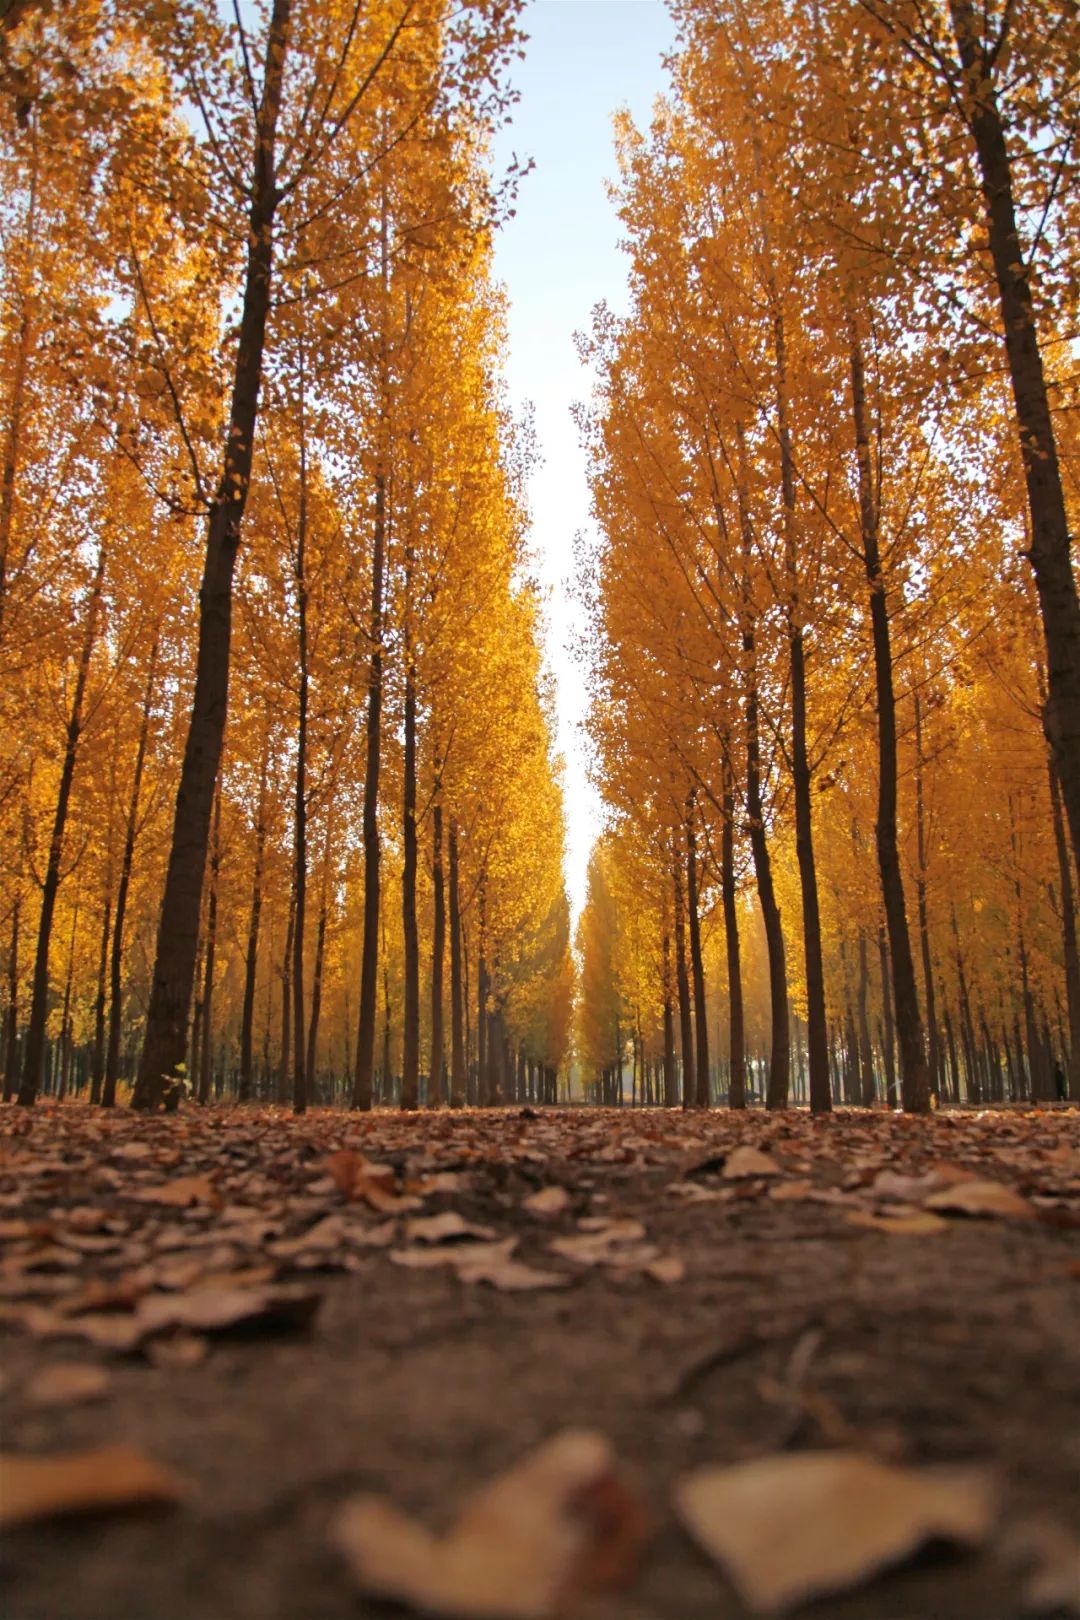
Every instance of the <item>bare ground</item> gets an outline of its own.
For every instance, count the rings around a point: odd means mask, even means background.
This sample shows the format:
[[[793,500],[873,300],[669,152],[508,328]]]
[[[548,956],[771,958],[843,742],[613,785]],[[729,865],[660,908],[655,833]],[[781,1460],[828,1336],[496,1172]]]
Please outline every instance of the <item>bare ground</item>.
[[[330,1620],[397,1612],[357,1595],[326,1533],[336,1506],[356,1489],[376,1490],[435,1525],[446,1524],[465,1493],[557,1429],[577,1424],[602,1429],[639,1475],[657,1531],[634,1583],[584,1612],[629,1620],[733,1620],[744,1612],[731,1589],[672,1521],[670,1486],[688,1468],[806,1446],[854,1445],[909,1462],[975,1460],[1000,1474],[1006,1527],[1031,1518],[1080,1526],[1080,1112],[937,1117],[918,1122],[860,1113],[814,1123],[804,1116],[681,1116],[573,1111],[426,1118],[181,1113],[178,1119],[107,1118],[74,1108],[0,1113],[0,1230],[5,1233],[2,1416],[5,1451],[43,1453],[124,1439],[192,1480],[192,1497],[174,1511],[29,1525],[8,1534],[1,1565],[9,1620]],[[327,1152],[349,1143],[396,1170],[399,1196],[418,1186],[425,1214],[450,1209],[519,1239],[520,1258],[570,1275],[562,1290],[514,1293],[460,1280],[451,1267],[415,1271],[392,1263],[385,1249],[327,1251],[323,1270],[270,1260],[277,1275],[322,1295],[316,1320],[302,1332],[212,1337],[202,1364],[181,1367],[30,1332],[32,1307],[52,1307],[92,1279],[152,1278],[153,1259],[226,1223],[234,1206],[266,1212],[288,1238],[339,1209],[374,1226],[395,1214],[347,1204],[322,1170]],[[1003,1533],[977,1555],[929,1557],[805,1612],[843,1620],[1000,1620],[1022,1613],[1022,1580]],[[960,1219],[927,1236],[900,1236],[854,1224],[851,1216],[898,1205],[873,1190],[882,1168],[918,1175],[939,1166],[1008,1183],[1033,1202],[1028,1218]],[[663,1285],[643,1272],[554,1260],[547,1244],[586,1215],[639,1218],[651,1243],[686,1262],[683,1280]],[[100,1362],[110,1375],[103,1400],[41,1408],[28,1399],[29,1378],[46,1362]],[[133,1196],[205,1170],[219,1192],[217,1207],[181,1210]],[[738,1142],[767,1147],[783,1171],[775,1178],[724,1179],[724,1156]],[[521,1208],[527,1194],[555,1183],[572,1195],[564,1214],[539,1220]],[[117,1245],[62,1253],[96,1223]],[[455,1170],[456,1188],[424,1192],[424,1176]],[[780,1182],[797,1184],[794,1198],[775,1198]]]

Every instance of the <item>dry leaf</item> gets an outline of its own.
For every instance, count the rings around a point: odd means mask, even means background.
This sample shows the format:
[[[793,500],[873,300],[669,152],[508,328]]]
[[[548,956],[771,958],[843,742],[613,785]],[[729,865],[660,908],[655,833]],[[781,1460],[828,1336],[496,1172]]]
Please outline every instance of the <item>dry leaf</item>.
[[[75,1514],[177,1502],[187,1491],[180,1478],[130,1445],[114,1445],[95,1449],[39,1457],[5,1454],[0,1457],[0,1525],[8,1526]]]
[[[877,1213],[861,1210],[849,1212],[847,1219],[851,1224],[894,1235],[907,1236],[921,1236],[937,1234],[947,1230],[949,1223],[941,1217],[926,1210],[905,1210],[892,1213]]]
[[[682,1281],[685,1275],[685,1263],[679,1256],[663,1256],[647,1263],[644,1267],[645,1272],[652,1280],[665,1285],[669,1285]]]
[[[494,1229],[465,1221],[457,1212],[447,1211],[432,1216],[413,1219],[406,1224],[405,1235],[408,1240],[434,1244],[467,1240],[493,1240],[496,1236]]]
[[[220,1207],[222,1200],[211,1178],[206,1175],[191,1175],[178,1178],[158,1186],[136,1190],[131,1196],[138,1201],[185,1208],[201,1204]]]
[[[601,1435],[585,1431],[566,1431],[538,1449],[515,1468],[470,1497],[450,1533],[440,1539],[375,1496],[360,1496],[343,1505],[332,1534],[362,1592],[402,1602],[425,1612],[481,1620],[545,1620],[578,1593],[622,1584],[631,1572],[645,1535],[645,1514],[636,1495],[622,1477],[610,1445]]]
[[[103,1368],[93,1364],[72,1362],[53,1364],[42,1368],[32,1375],[25,1388],[26,1398],[35,1405],[50,1406],[74,1404],[99,1399],[108,1391],[109,1379]]]
[[[209,1349],[208,1340],[204,1337],[190,1333],[179,1331],[171,1334],[152,1339],[146,1347],[147,1358],[153,1365],[168,1368],[189,1368],[201,1365],[206,1359]]]
[[[767,1153],[753,1146],[743,1145],[735,1148],[727,1156],[724,1162],[722,1174],[725,1179],[779,1175],[783,1173],[779,1164]]]
[[[531,1214],[540,1217],[552,1217],[562,1213],[570,1206],[571,1200],[570,1195],[566,1188],[560,1185],[549,1185],[532,1194],[523,1201],[522,1208]]]
[[[995,1493],[986,1474],[973,1470],[938,1471],[900,1468],[851,1452],[836,1451],[773,1456],[725,1467],[705,1468],[683,1478],[675,1491],[676,1508],[685,1526],[706,1551],[722,1565],[747,1605],[757,1613],[775,1613],[812,1597],[846,1590],[911,1554],[929,1540],[944,1539],[974,1546],[986,1537],[993,1517]]]
[[[135,1324],[143,1337],[176,1328],[201,1332],[226,1332],[237,1328],[294,1329],[308,1326],[321,1303],[319,1294],[286,1289],[208,1289],[197,1290],[185,1295],[151,1295],[142,1300],[135,1314]]]
[[[1006,1184],[984,1179],[970,1179],[945,1188],[926,1199],[924,1204],[927,1209],[976,1217],[1008,1217],[1031,1218],[1034,1212],[1028,1201]]]

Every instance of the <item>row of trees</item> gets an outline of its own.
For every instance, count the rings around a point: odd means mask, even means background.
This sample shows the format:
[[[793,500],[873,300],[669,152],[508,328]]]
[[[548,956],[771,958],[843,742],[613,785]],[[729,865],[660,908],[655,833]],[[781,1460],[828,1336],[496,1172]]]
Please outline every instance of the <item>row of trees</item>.
[[[497,388],[503,313],[490,273],[490,241],[513,182],[491,180],[487,141],[509,104],[504,68],[518,47],[517,6],[507,0],[404,0],[386,7],[279,0],[253,10],[188,4],[25,7],[3,37],[0,172],[0,927],[5,957],[4,1092],[24,1101],[78,1084],[107,1104],[130,1078],[137,1106],[158,1107],[185,1073],[198,1094],[309,1100],[493,1101],[499,1095],[550,1097],[568,1037],[572,994],[560,779],[524,538],[528,431],[510,420]]]
[[[612,827],[594,856],[582,928],[582,1059],[602,1093],[618,1096],[629,1052],[640,1096],[678,1100],[691,1104],[759,1089],[775,1108],[801,1093],[815,1109],[887,1096],[918,1112],[932,1099],[1080,1096],[1080,976],[1076,940],[1077,855],[1080,850],[1080,619],[1068,524],[1077,499],[1075,344],[1080,230],[1080,20],[1072,4],[804,0],[679,0],[680,41],[670,91],[647,135],[621,123],[617,196],[631,263],[631,310],[621,320],[601,308],[584,348],[599,377],[593,404],[583,417],[601,545],[580,567],[592,618],[593,742]]]

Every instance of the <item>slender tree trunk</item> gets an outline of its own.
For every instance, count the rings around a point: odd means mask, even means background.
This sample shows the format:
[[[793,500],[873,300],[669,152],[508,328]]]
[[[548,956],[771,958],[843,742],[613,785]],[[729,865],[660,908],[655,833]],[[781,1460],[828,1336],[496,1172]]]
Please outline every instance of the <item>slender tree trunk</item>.
[[[451,1107],[464,1107],[467,1097],[467,1074],[463,1019],[462,948],[459,879],[458,831],[456,822],[452,818],[449,831],[449,890],[451,977]]]
[[[71,707],[67,724],[65,747],[55,807],[42,895],[31,997],[31,1007],[24,1048],[22,1077],[17,1100],[21,1106],[33,1106],[37,1095],[44,1056],[49,987],[49,955],[55,906],[61,880],[63,848],[72,787],[81,739],[83,711],[91,661],[96,640],[107,553],[102,546],[99,550],[97,565],[91,588]]]
[[[57,1068],[58,1074],[57,1097],[62,1101],[66,1093],[68,1077],[71,1065],[72,1041],[71,1007],[76,941],[80,905],[77,898],[73,911],[64,994]]]
[[[263,885],[266,833],[266,809],[271,733],[269,712],[267,712],[260,767],[259,790],[255,830],[255,843],[252,891],[245,955],[244,989],[242,1002],[238,1102],[250,1102],[253,1091],[253,1034],[258,958],[258,948],[263,896]]]
[[[90,1102],[95,1105],[100,1104],[104,1078],[105,1064],[107,981],[112,911],[111,872],[106,873],[106,894],[103,908],[95,1005],[94,1036],[91,1066],[91,1081]]]
[[[221,855],[221,791],[219,783],[215,796],[212,839],[210,854],[210,880],[208,898],[203,1001],[202,1042],[198,1099],[204,1106],[210,1099],[213,1077],[213,993],[217,935],[218,905],[218,885]]]
[[[779,300],[775,299],[774,329],[777,369],[777,407],[788,597],[788,630],[792,717],[792,768],[797,856],[800,878],[807,1005],[807,1044],[811,1112],[824,1113],[831,1110],[823,956],[819,896],[813,840],[812,809],[812,781],[807,742],[807,694],[806,655],[798,564],[799,549],[796,522],[796,488],[789,413],[784,322]]]
[[[18,1082],[18,1046],[19,948],[21,913],[21,895],[17,893],[13,905],[7,968],[8,992],[6,1015],[5,1063],[3,1093],[4,1101],[10,1101],[15,1094]]]
[[[380,887],[380,846],[378,824],[378,800],[381,746],[381,716],[382,712],[384,589],[386,506],[385,476],[381,468],[376,475],[370,623],[371,638],[363,818],[364,887],[363,933],[359,1018],[352,1106],[366,1110],[371,1107],[376,1015]]]
[[[854,317],[849,320],[852,399],[858,473],[860,519],[864,566],[869,587],[878,718],[879,784],[876,840],[890,950],[901,1065],[901,1091],[904,1111],[922,1113],[930,1109],[929,1076],[907,918],[897,832],[897,795],[898,781],[896,711],[886,586],[881,563],[862,348]]]
[[[407,1110],[416,1109],[419,1098],[419,1022],[420,1014],[419,947],[417,911],[417,867],[418,863],[416,749],[416,685],[411,649],[406,645],[404,716],[403,828],[402,916],[404,947],[404,987],[402,1085],[401,1108]]]
[[[746,1066],[740,942],[734,860],[734,820],[735,812],[733,776],[729,761],[725,754],[722,839],[721,850],[721,884],[725,931],[725,944],[728,981],[729,1023],[729,1105],[734,1109],[744,1109],[746,1105]]]
[[[159,644],[156,635],[150,653],[140,721],[140,727],[127,818],[111,945],[109,1024],[102,1101],[103,1106],[114,1107],[119,1068],[122,1013],[122,977],[124,932],[127,904],[138,832],[141,789],[149,739],[150,721],[157,670]]]
[[[431,1053],[429,1069],[428,1107],[440,1108],[444,1100],[443,1025],[443,991],[445,944],[445,897],[444,890],[442,804],[436,795],[432,813],[433,934],[432,939],[431,1005]]]
[[[924,978],[928,1044],[929,1083],[932,1091],[937,1092],[940,1084],[940,1056],[933,973],[933,965],[928,924],[927,891],[927,849],[924,775],[925,771],[920,694],[916,690],[914,697],[916,756],[916,817],[918,873],[916,886],[921,958]]]
[[[696,1071],[694,1094],[695,1107],[707,1108],[710,1104],[707,1010],[698,900],[698,882],[696,840],[694,825],[695,801],[692,792],[687,803],[686,829],[687,903],[692,978],[694,994]]]
[[[664,1101],[665,1107],[674,1108],[679,1106],[679,1092],[675,1051],[671,946],[671,938],[665,926],[663,938],[663,1053]]]
[[[308,517],[306,407],[303,347],[301,343],[299,375],[299,490],[295,561],[298,625],[298,671],[299,675],[294,803],[294,877],[295,914],[292,979],[293,999],[293,1113],[303,1115],[308,1105],[307,1051],[305,1033],[305,971],[307,875],[307,762],[309,691],[308,592],[306,561]]]
[[[284,953],[282,967],[282,1016],[281,1049],[277,1088],[277,1103],[283,1107],[290,1101],[290,1061],[292,1056],[291,1035],[292,993],[292,971],[294,959],[295,915],[295,895],[290,895],[290,901]]]
[[[1031,529],[1030,560],[1037,588],[1047,652],[1048,697],[1043,722],[1059,776],[1071,834],[1074,857],[1080,867],[1080,613],[1065,497],[1040,347],[1040,332],[1032,295],[1031,272],[1020,243],[1006,133],[997,98],[1000,63],[986,53],[973,0],[950,0],[950,13],[964,79],[966,113],[982,186],[988,242],[997,284],[1004,337],[1026,485]]]
[[[180,778],[153,971],[145,1040],[132,1102],[136,1108],[153,1109],[160,1105],[166,1084],[183,1060],[195,969],[201,901],[214,793],[219,771],[228,703],[233,575],[250,483],[274,256],[273,229],[278,197],[275,175],[276,137],[293,0],[273,0],[261,97],[256,116],[247,261],[229,417],[220,482],[209,513],[205,559],[200,596],[195,688]]]
[[[883,1052],[886,1082],[886,1101],[889,1109],[895,1109],[898,1100],[896,1086],[894,1031],[888,949],[884,924],[878,924],[878,942],[883,1021]]]
[[[859,940],[859,974],[857,996],[857,1005],[859,1025],[859,1043],[861,1104],[866,1107],[872,1107],[875,1100],[875,1090],[868,1010],[869,973],[867,940],[864,930],[860,929]]]
[[[312,982],[312,996],[307,1041],[306,1063],[305,1070],[310,1101],[315,1091],[317,1045],[321,1008],[325,958],[325,950],[329,903],[329,876],[332,841],[332,816],[327,824],[323,863],[323,868]]]
[[[765,828],[761,782],[759,708],[756,649],[756,612],[752,590],[752,531],[745,490],[745,460],[743,438],[739,432],[740,466],[738,493],[743,567],[741,617],[742,646],[745,660],[746,793],[748,831],[766,937],[770,987],[771,1019],[771,1043],[766,1105],[771,1109],[784,1109],[788,1104],[790,1073],[790,1045],[785,947]]]
[[[1080,1102],[1080,956],[1078,950],[1075,901],[1071,863],[1062,814],[1060,786],[1052,757],[1048,760],[1052,813],[1058,869],[1068,1025],[1067,1064],[1069,1097],[1074,1102]]]
[[[679,1012],[682,1073],[682,1106],[687,1109],[695,1105],[695,1087],[694,1041],[685,935],[684,907],[681,859],[676,855],[674,867],[675,961]]]

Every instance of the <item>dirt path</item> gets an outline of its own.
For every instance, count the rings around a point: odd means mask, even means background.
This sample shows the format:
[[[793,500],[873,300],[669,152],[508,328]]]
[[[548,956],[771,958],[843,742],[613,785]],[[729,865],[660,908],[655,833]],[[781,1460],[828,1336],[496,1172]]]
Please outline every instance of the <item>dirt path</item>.
[[[27,1525],[9,1534],[2,1563],[10,1620],[331,1620],[395,1612],[356,1595],[326,1533],[334,1508],[358,1487],[379,1492],[434,1524],[445,1523],[465,1492],[565,1425],[600,1428],[639,1474],[658,1528],[636,1581],[586,1612],[648,1620],[740,1616],[732,1590],[675,1526],[667,1506],[673,1481],[690,1467],[808,1446],[853,1445],[908,1462],[975,1460],[1000,1472],[1007,1524],[1033,1516],[1080,1526],[1080,1114],[946,1116],[915,1122],[862,1114],[831,1119],[559,1113],[424,1118],[194,1114],[146,1120],[71,1109],[1,1114],[0,1228],[4,1241],[3,1449],[25,1454],[128,1440],[194,1482],[189,1500],[163,1513]],[[1019,1615],[1021,1580],[997,1542],[974,1556],[924,1560],[808,1612],[856,1620]],[[247,1333],[150,1332],[121,1352],[86,1342],[85,1322],[133,1325],[142,1300],[283,1287],[320,1296],[307,1327],[249,1323]],[[513,1256],[563,1284],[519,1293],[464,1279],[455,1263],[413,1268],[400,1255],[433,1252],[406,1224],[446,1210],[517,1241]],[[42,1405],[33,1400],[35,1370],[74,1359],[104,1367],[108,1385],[99,1400]],[[1015,1189],[1027,1212],[976,1219],[924,1206],[975,1177]],[[550,1248],[592,1219],[608,1261],[589,1265]],[[728,1175],[737,1144],[766,1149],[774,1174]],[[562,1213],[533,1213],[524,1200],[553,1185],[569,1195]],[[862,1224],[925,1221],[920,1235]],[[322,1247],[303,1240],[330,1215]],[[638,1221],[615,1236],[597,1221]]]

